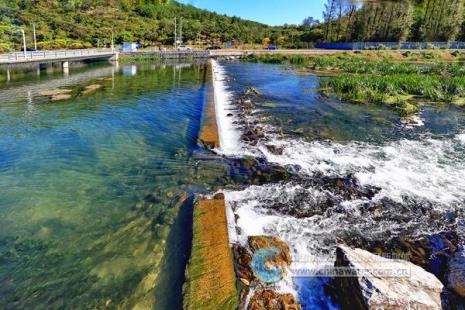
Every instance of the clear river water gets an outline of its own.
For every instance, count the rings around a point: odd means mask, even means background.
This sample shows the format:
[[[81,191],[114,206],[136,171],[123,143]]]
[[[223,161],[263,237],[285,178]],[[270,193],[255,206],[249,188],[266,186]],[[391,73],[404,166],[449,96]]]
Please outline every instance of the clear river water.
[[[187,225],[178,219],[172,207],[180,193],[212,193],[233,183],[229,174],[229,159],[247,156],[265,158],[268,162],[284,167],[296,177],[292,181],[246,186],[227,187],[226,198],[230,213],[236,215],[230,234],[231,241],[245,242],[247,236],[261,234],[279,235],[290,245],[294,260],[291,276],[282,282],[279,289],[296,293],[305,309],[328,309],[334,306],[324,290],[326,278],[297,277],[298,269],[320,269],[333,263],[335,241],[361,238],[376,240],[402,234],[411,235],[439,231],[454,224],[463,235],[465,196],[465,110],[453,107],[425,107],[414,125],[401,121],[396,113],[382,107],[346,104],[332,98],[322,98],[318,92],[319,77],[288,66],[234,62],[214,62],[214,86],[223,148],[215,155],[200,148],[197,143],[208,80],[207,63],[146,63],[133,64],[74,64],[66,75],[60,68],[36,69],[16,69],[8,82],[0,69],[0,299],[0,309],[46,309],[119,307],[134,308],[176,309],[181,307],[181,291],[191,235]],[[239,141],[241,130],[233,100],[250,85],[261,93],[253,118],[267,138],[253,145]],[[322,176],[350,177],[362,186],[379,188],[373,198],[350,199],[320,186]],[[57,88],[68,89],[69,100],[55,101],[43,92]]]

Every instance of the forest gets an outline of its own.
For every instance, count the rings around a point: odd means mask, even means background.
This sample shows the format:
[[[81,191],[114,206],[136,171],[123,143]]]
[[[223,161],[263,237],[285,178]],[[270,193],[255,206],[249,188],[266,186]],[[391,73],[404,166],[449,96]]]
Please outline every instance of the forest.
[[[21,34],[17,31],[24,27],[28,43],[32,42],[32,24],[36,25],[38,49],[66,48],[78,48],[94,46],[110,46],[112,31],[117,45],[125,41],[135,41],[145,46],[172,45],[174,40],[174,18],[178,17],[178,31],[180,27],[180,18],[183,17],[182,28],[184,41],[193,44],[206,45],[214,43],[234,42],[238,44],[259,44],[267,37],[271,43],[279,42],[288,47],[301,47],[306,42],[314,42],[320,35],[320,29],[313,29],[308,25],[288,25],[273,27],[256,22],[244,20],[235,16],[229,17],[172,1],[160,0],[0,0],[0,52],[21,47]]]
[[[23,41],[19,30],[24,28],[28,48],[32,48],[34,24],[39,49],[81,48],[110,46],[112,35],[116,44],[121,44],[125,41],[137,41],[143,46],[168,46],[174,44],[174,18],[178,17],[178,31],[182,20],[183,41],[200,47],[228,42],[240,46],[276,44],[285,48],[307,48],[318,42],[361,42],[444,41],[465,40],[464,9],[464,0],[327,0],[322,22],[310,17],[306,19],[299,25],[271,26],[233,16],[222,15],[168,0],[0,0],[0,53],[19,49]]]
[[[380,42],[425,41],[430,42],[439,41],[446,42],[465,39],[464,14],[464,0],[408,0],[372,1],[328,0],[325,6],[324,17],[324,22],[320,27],[323,33],[322,41],[329,42]]]

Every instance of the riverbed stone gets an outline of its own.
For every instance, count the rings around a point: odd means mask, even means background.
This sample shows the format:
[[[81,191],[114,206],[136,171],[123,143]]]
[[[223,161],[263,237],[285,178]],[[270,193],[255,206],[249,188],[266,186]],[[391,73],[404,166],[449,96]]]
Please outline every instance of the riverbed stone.
[[[248,310],[300,310],[301,307],[292,294],[287,293],[283,294],[270,289],[266,289],[264,290],[256,291],[251,298],[248,305]]]
[[[448,288],[450,289],[460,296],[465,297],[465,247],[463,244],[455,254],[452,258],[449,263],[448,284]]]
[[[358,248],[351,248],[345,245],[338,245],[336,252],[336,259],[335,266],[338,271],[350,272],[350,276],[339,276],[334,279],[334,284],[336,288],[335,299],[343,310],[372,309],[424,309],[431,310],[442,309],[441,293],[445,290],[443,284],[432,274],[408,261],[388,259]],[[385,273],[390,271],[395,271],[396,275]]]
[[[101,88],[103,86],[99,84],[92,84],[87,86],[86,86],[83,92],[81,93],[85,94],[89,94]]]
[[[411,262],[421,267],[434,274],[445,284],[447,283],[447,274],[449,267],[449,262],[456,252],[459,246],[461,239],[455,231],[446,231],[434,234],[427,234],[415,237],[395,237],[385,241],[374,241],[367,249],[371,252],[381,255],[402,255]]]
[[[278,146],[272,145],[266,145],[267,150],[271,153],[275,155],[283,155],[284,149],[284,148]]]
[[[249,286],[255,279],[251,266],[252,258],[252,253],[245,247],[244,247],[239,244],[234,244],[232,248],[233,249],[235,264],[236,273],[241,282],[245,284],[243,285]]]
[[[372,199],[381,189],[373,186],[362,186],[357,178],[356,178],[351,175],[348,175],[343,177],[333,176],[319,176],[314,178],[315,182],[320,185],[324,188],[336,193],[341,196],[347,200],[368,198],[366,199]]]
[[[67,94],[72,92],[72,89],[53,89],[49,90],[45,90],[40,92],[39,95],[42,96],[55,96],[60,95]]]
[[[280,250],[279,254],[275,256],[275,265],[281,265],[285,267],[289,267],[292,261],[289,246],[283,240],[276,236],[249,236],[248,241],[249,246],[252,250],[254,252],[261,249],[268,248],[276,248]]]
[[[59,95],[54,95],[51,97],[51,101],[60,101],[69,100],[72,96],[68,94],[57,94]]]
[[[245,90],[245,94],[248,95],[260,95],[260,93],[256,88],[252,87],[247,87]]]

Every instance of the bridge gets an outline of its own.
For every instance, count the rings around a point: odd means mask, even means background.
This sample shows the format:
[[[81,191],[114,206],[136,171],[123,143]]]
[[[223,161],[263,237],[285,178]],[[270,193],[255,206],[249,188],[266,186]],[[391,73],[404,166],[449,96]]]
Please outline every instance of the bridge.
[[[163,59],[209,58],[236,57],[251,54],[260,54],[307,55],[311,55],[332,54],[338,52],[335,50],[320,50],[316,49],[300,50],[290,50],[286,49],[280,50],[203,50],[197,49],[186,51],[150,51],[120,52],[110,49],[79,49],[77,50],[62,50],[40,51],[15,52],[7,54],[0,54],[0,65],[29,64],[33,63],[38,64],[54,63],[55,62],[62,63],[64,68],[68,68],[69,62],[106,59],[122,57],[132,58],[147,57],[151,57]]]
[[[79,49],[77,50],[64,50],[42,51],[15,52],[6,54],[0,54],[0,65],[20,64],[31,63],[37,63],[39,64],[55,62],[62,62],[65,67],[68,62],[101,59],[109,59],[115,56],[117,53],[111,49]]]

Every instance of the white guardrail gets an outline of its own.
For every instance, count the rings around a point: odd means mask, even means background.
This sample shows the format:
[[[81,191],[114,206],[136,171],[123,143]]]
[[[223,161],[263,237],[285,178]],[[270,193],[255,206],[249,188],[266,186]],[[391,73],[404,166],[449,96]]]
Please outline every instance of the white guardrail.
[[[77,57],[94,56],[98,56],[104,54],[110,54],[114,52],[110,49],[81,49],[79,50],[66,50],[38,51],[16,52],[5,54],[0,54],[0,63],[5,62],[24,62],[36,60],[46,60],[61,59]]]

